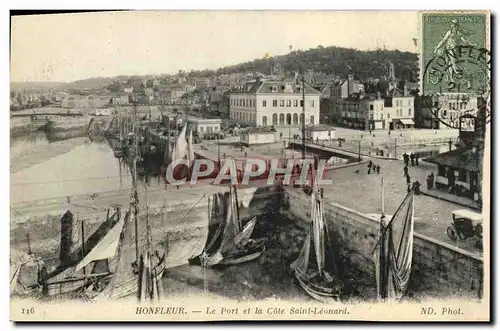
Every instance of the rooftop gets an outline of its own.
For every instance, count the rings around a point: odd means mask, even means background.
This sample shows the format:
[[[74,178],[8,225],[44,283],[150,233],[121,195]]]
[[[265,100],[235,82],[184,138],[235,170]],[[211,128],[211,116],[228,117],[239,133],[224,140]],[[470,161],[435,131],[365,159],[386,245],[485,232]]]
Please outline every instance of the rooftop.
[[[472,148],[457,149],[437,155],[437,156],[425,159],[424,161],[431,163],[465,170],[478,172],[480,170],[478,166],[483,164],[475,160],[475,156]]]
[[[230,92],[235,93],[246,93],[253,94],[257,93],[262,94],[285,94],[302,93],[301,88],[303,83],[298,83],[298,84],[294,81],[263,80],[258,79],[256,80],[248,81],[241,87],[237,89],[234,89]],[[321,93],[309,85],[310,84],[305,83],[305,94],[310,95],[318,95]]]
[[[274,133],[278,132],[272,127],[252,127],[245,129],[243,132],[247,134],[262,134],[270,133]]]
[[[325,125],[314,125],[316,126],[311,126],[306,128],[307,130],[312,131],[334,131],[336,130],[332,127]]]

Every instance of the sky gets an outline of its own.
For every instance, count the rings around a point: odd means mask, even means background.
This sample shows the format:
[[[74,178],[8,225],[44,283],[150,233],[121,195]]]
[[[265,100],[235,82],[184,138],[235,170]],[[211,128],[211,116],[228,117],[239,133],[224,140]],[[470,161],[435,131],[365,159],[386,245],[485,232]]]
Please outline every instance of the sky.
[[[138,11],[134,12],[113,12],[23,16],[12,18],[11,33],[11,82],[67,82],[94,77],[110,77],[120,75],[139,75],[171,73],[194,70],[213,69],[261,58],[266,54],[281,55],[289,52],[289,48],[306,50],[321,45],[357,48],[363,50],[383,48],[417,52],[413,39],[418,37],[418,13],[414,11],[355,12],[343,11]]]

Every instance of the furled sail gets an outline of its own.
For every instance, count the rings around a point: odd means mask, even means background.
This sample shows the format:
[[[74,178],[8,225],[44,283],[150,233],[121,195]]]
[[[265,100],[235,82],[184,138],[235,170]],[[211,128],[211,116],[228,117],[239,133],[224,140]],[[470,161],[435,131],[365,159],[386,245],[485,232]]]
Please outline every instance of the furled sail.
[[[340,293],[339,283],[336,282],[337,270],[334,251],[333,250],[323,217],[324,213],[320,192],[316,191],[311,194],[311,217],[312,223],[302,248],[297,258],[291,265],[291,267],[301,287],[312,297],[320,301],[327,302],[331,302],[336,301]]]
[[[189,135],[188,140],[187,151],[188,151],[187,155],[188,165],[190,167],[192,166],[195,158],[194,152],[193,139],[193,133],[191,129]]]
[[[75,269],[77,271],[83,268],[93,261],[102,260],[114,257],[116,253],[120,240],[122,231],[125,221],[125,216],[123,216],[106,234],[92,250],[85,256],[83,260],[79,262]]]
[[[378,297],[381,299],[394,299],[399,300],[404,294],[407,288],[411,272],[413,244],[414,220],[414,190],[411,190],[405,198],[392,218],[386,227],[381,230],[380,238],[375,251],[375,263]]]
[[[241,223],[239,218],[238,201],[235,188],[231,187],[230,190],[225,216],[222,221],[217,227],[213,227],[210,231],[204,251],[200,256],[190,259],[190,264],[195,264],[199,263],[211,266],[218,264],[234,264],[246,262],[259,257],[265,249],[263,242],[250,247],[251,238],[257,221],[256,217],[252,218],[242,229]]]
[[[186,132],[187,128],[187,124],[183,126],[183,127],[177,138],[172,151],[172,162],[183,159],[187,154]]]

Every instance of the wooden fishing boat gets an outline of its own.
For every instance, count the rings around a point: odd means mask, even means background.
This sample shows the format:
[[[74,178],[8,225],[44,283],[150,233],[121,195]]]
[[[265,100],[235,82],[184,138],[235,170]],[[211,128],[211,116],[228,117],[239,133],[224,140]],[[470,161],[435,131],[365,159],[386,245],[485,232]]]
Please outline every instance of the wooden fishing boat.
[[[244,225],[239,216],[239,207],[237,201],[236,188],[230,187],[229,195],[228,199],[223,195],[218,194],[214,196],[214,203],[208,205],[211,207],[209,222],[209,232],[205,246],[201,254],[191,257],[188,262],[192,265],[201,265],[209,267],[217,267],[228,266],[248,262],[256,259],[262,255],[266,248],[264,239],[251,239],[257,220],[255,216],[248,221]],[[228,200],[227,208],[220,206]],[[219,210],[214,215],[213,210]],[[225,209],[222,213],[220,209]]]
[[[61,239],[60,258],[60,262],[53,272],[49,273],[45,266],[39,266],[37,280],[36,284],[29,286],[30,290],[40,291],[43,296],[47,297],[77,292],[81,293],[85,292],[91,296],[95,295],[106,287],[109,282],[109,278],[113,276],[116,270],[117,265],[118,251],[122,241],[124,227],[128,214],[122,216],[120,206],[113,205],[114,213],[110,216],[111,207],[108,211],[106,219],[94,233],[84,242],[83,230],[81,246],[71,254],[65,252],[68,248],[63,242],[63,236]],[[68,222],[68,218],[72,218],[71,212],[66,211],[61,220],[61,224]],[[62,226],[62,233],[68,230]],[[83,219],[81,223],[83,229]],[[90,287],[93,291],[88,291]]]
[[[403,200],[394,214],[390,218],[384,215],[384,199],[383,178],[382,181],[382,214],[380,218],[379,238],[373,250],[375,269],[378,300],[399,300],[404,296],[410,279],[413,255],[414,213],[414,202],[415,188],[411,189]],[[386,218],[390,222],[385,223]]]
[[[326,303],[335,302],[340,298],[342,287],[342,283],[337,276],[338,275],[335,258],[327,228],[324,219],[323,200],[317,187],[311,195],[311,225],[310,229],[298,258],[292,263],[291,267],[299,284],[312,298]]]

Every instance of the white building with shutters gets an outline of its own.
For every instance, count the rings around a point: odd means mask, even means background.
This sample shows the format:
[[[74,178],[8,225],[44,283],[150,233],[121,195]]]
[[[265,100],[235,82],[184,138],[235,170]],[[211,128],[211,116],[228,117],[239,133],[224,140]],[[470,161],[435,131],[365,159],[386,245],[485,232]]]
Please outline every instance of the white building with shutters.
[[[266,126],[298,126],[302,124],[303,116],[302,104],[303,98],[302,83],[296,84],[296,81],[275,81],[256,79],[258,80],[248,82],[244,85],[236,90],[231,91],[229,95],[229,112],[230,118],[238,122],[257,127]],[[321,93],[313,88],[309,85],[305,83],[305,125],[315,125],[319,124],[320,112],[320,99]]]

